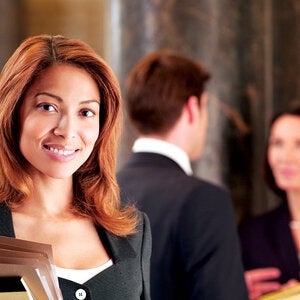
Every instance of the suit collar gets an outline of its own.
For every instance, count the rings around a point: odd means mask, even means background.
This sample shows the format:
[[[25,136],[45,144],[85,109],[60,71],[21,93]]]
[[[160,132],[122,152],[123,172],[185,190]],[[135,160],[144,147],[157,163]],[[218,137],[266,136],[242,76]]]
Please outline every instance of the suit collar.
[[[10,209],[3,203],[1,203],[0,206],[0,235],[10,237],[15,237],[15,234],[13,226],[12,215]]]
[[[163,155],[154,153],[141,152],[139,153],[132,153],[126,164],[127,165],[131,167],[140,166],[142,165],[146,167],[148,166],[152,167],[156,166],[156,167],[160,166],[166,168],[170,168],[175,169],[180,172],[185,174],[185,173],[181,167],[173,160]]]
[[[190,161],[188,156],[186,152],[182,149],[174,144],[161,140],[153,138],[138,138],[134,143],[133,148],[133,152],[136,153],[142,152],[145,153],[154,153],[163,155],[171,159],[177,163],[184,171],[188,175],[192,175],[193,173]]]

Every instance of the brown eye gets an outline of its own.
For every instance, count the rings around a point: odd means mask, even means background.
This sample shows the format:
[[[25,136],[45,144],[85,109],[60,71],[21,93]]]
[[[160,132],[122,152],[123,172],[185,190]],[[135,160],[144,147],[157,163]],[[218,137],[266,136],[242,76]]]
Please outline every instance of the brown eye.
[[[91,110],[89,110],[85,109],[87,110],[82,110],[81,113],[81,115],[88,118],[91,117],[95,116],[95,113]]]
[[[42,110],[49,111],[56,111],[55,107],[53,105],[46,103],[42,103],[38,105],[38,108]]]

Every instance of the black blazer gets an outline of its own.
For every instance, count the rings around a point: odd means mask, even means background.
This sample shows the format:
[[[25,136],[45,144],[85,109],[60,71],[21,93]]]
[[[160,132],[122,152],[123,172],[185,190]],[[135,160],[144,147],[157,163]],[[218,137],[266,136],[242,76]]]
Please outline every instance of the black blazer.
[[[220,188],[191,176],[187,176],[181,168],[172,160],[162,155],[149,153],[134,153],[124,168],[117,175],[123,199],[130,202],[134,201],[140,209],[146,213],[150,220],[153,246],[151,260],[151,297],[155,300],[197,299],[218,300],[237,300],[248,299],[246,288],[244,281],[242,265],[238,244],[238,238],[232,204],[227,194]]]
[[[75,294],[77,290],[82,289],[86,292],[86,299],[99,300],[132,300],[143,299],[150,300],[149,281],[149,272],[151,245],[150,228],[149,221],[145,215],[141,213],[141,220],[137,229],[138,233],[136,235],[125,238],[118,237],[109,233],[101,227],[97,227],[99,235],[107,250],[110,254],[115,264],[92,278],[82,285],[66,279],[59,278],[59,282],[62,293],[65,300],[77,300]],[[13,226],[11,211],[4,205],[0,205],[0,235],[4,236],[15,237]]]
[[[300,280],[299,274],[300,272],[299,263],[296,250],[289,225],[290,216],[287,204],[285,201],[281,206],[267,213],[249,220],[245,221],[241,224],[239,232],[242,249],[242,253],[245,269],[249,269],[267,267],[278,267],[281,271],[280,283],[283,283],[293,278]]]

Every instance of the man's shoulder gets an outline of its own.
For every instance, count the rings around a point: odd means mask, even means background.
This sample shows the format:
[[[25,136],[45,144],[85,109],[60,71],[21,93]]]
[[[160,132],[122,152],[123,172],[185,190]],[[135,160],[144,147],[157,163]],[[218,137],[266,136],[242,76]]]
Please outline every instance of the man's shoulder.
[[[220,184],[215,183],[209,180],[201,178],[202,177],[192,176],[188,176],[185,179],[191,187],[193,186],[197,191],[198,192],[207,194],[211,194],[228,195],[228,191]]]
[[[139,164],[133,164],[125,165],[117,174],[118,182],[122,190],[132,190],[130,189],[147,190],[151,188],[151,195],[156,190],[160,191],[162,189],[169,192],[169,193],[182,195],[194,193],[198,198],[203,196],[212,195],[216,197],[221,196],[227,196],[228,192],[222,186],[205,179],[199,178],[201,177],[187,175],[181,168],[174,163],[174,165],[160,164],[156,165],[150,164],[148,166]]]
[[[210,211],[214,211],[216,209],[223,212],[232,210],[232,201],[230,195],[226,189],[221,186],[217,184],[194,176],[189,176],[191,177],[187,180],[188,184],[186,184],[187,188],[186,190],[183,210],[189,210],[206,209]]]

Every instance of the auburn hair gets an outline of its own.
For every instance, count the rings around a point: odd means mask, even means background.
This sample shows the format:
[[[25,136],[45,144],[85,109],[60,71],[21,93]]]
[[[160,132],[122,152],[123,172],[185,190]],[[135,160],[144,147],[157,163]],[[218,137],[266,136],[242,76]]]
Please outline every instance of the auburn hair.
[[[95,223],[99,224],[109,231],[120,236],[124,236],[134,233],[137,223],[137,216],[135,207],[131,206],[123,207],[120,201],[120,194],[115,175],[116,163],[116,153],[121,131],[122,114],[121,109],[121,95],[118,81],[114,73],[104,60],[96,54],[90,46],[79,40],[66,38],[62,36],[39,35],[26,39],[16,50],[4,66],[0,76],[0,202],[4,202],[11,208],[29,198],[33,189],[33,183],[26,169],[25,159],[21,153],[19,145],[20,132],[19,119],[19,109],[22,102],[23,96],[41,71],[54,64],[69,64],[86,70],[97,83],[101,97],[100,110],[100,132],[94,148],[89,158],[76,172],[73,176],[74,195],[73,208],[75,212],[92,217]]]

